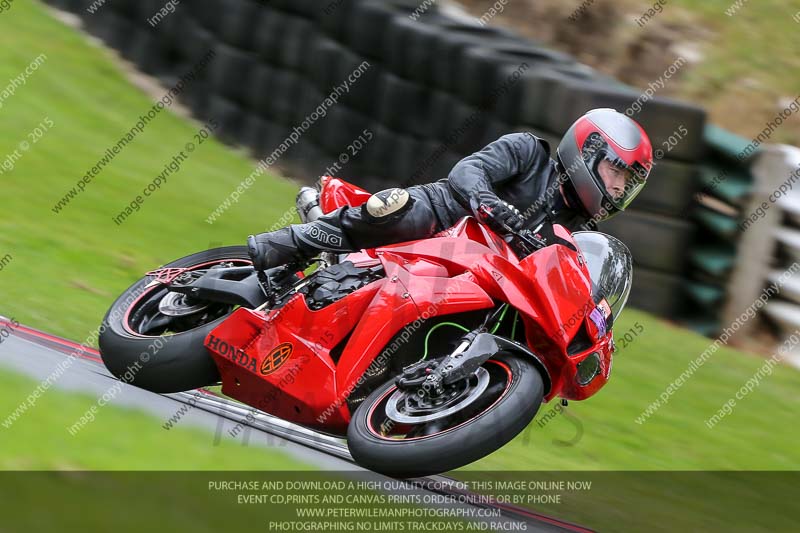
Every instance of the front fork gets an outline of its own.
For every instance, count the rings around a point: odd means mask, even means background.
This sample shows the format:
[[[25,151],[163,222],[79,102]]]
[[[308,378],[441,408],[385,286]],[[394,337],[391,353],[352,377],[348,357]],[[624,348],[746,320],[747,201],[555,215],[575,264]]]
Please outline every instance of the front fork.
[[[408,391],[421,387],[435,395],[442,395],[445,391],[445,386],[470,377],[483,363],[500,350],[500,346],[497,341],[498,337],[488,332],[496,330],[505,313],[508,304],[503,304],[489,313],[483,323],[477,328],[464,334],[455,350],[441,360],[421,361],[405,368],[396,381],[399,389]]]

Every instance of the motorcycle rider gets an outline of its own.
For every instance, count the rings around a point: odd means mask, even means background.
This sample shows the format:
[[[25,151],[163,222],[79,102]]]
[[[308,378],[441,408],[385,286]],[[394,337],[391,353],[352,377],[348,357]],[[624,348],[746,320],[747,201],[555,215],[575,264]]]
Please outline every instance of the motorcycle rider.
[[[452,226],[462,217],[471,214],[501,235],[507,226],[516,232],[524,227],[536,230],[560,224],[573,231],[592,228],[596,223],[612,217],[625,209],[643,188],[653,163],[651,143],[643,128],[629,117],[612,109],[602,108],[587,112],[570,127],[557,148],[555,160],[551,159],[549,143],[528,133],[512,133],[504,136],[457,163],[446,178],[433,183],[385,190],[374,194],[361,206],[339,208],[312,221],[248,237],[249,253],[257,269],[262,270],[311,258],[323,251],[343,253],[395,243],[426,238]]]

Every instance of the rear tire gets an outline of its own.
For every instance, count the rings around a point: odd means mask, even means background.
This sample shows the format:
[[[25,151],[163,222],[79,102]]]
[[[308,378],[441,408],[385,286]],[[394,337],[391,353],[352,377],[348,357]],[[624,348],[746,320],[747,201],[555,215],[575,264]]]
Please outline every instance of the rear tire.
[[[155,289],[141,290],[153,279],[146,276],[128,288],[112,305],[106,315],[100,328],[99,345],[102,359],[109,371],[118,378],[144,389],[159,393],[181,392],[215,384],[221,380],[217,367],[204,345],[205,337],[228,316],[230,312],[196,328],[183,332],[153,336],[140,335],[131,329],[127,311],[145,298]],[[232,246],[204,251],[180,259],[163,266],[186,268],[211,262],[221,262],[225,260],[235,260],[242,263],[250,263],[246,246]]]
[[[541,404],[544,393],[544,384],[539,372],[532,362],[518,355],[501,353],[494,356],[482,366],[487,369],[493,366],[500,366],[511,378],[504,392],[486,409],[473,418],[454,427],[429,436],[417,437],[412,439],[380,437],[373,428],[381,417],[386,418],[385,412],[380,412],[383,401],[396,386],[392,380],[381,386],[366,398],[357,409],[348,427],[347,442],[353,458],[359,465],[379,473],[395,477],[416,477],[441,473],[469,464],[497,450],[510,441],[532,421]]]

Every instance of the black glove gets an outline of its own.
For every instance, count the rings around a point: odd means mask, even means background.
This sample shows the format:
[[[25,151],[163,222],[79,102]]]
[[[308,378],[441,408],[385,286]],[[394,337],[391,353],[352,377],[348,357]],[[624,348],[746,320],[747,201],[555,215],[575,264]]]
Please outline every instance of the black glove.
[[[509,229],[515,232],[520,231],[524,226],[525,220],[517,209],[512,205],[502,200],[495,194],[489,191],[481,191],[472,195],[470,199],[470,206],[475,217],[480,221],[486,224],[494,231],[502,234],[507,233]]]

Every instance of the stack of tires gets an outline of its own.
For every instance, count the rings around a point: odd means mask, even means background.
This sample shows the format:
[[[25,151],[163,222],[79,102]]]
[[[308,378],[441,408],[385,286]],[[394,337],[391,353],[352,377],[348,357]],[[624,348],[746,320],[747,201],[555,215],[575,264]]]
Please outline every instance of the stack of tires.
[[[628,112],[645,127],[661,157],[634,210],[600,226],[629,244],[637,263],[632,304],[663,315],[674,315],[682,304],[686,259],[694,228],[687,216],[698,182],[698,164],[703,157],[705,114],[700,108],[658,97],[645,102],[637,113],[629,112],[641,94],[564,55],[500,29],[443,15],[434,5],[422,14],[419,0],[270,0],[184,0],[154,26],[153,16],[168,3],[164,0],[110,0],[92,14],[87,11],[90,0],[50,0],[81,15],[88,29],[146,71],[168,82],[177,79],[212,49],[215,57],[186,93],[186,101],[198,118],[217,120],[219,136],[228,143],[246,146],[260,159],[277,153],[276,166],[293,175],[309,181],[328,171],[372,190],[432,181],[446,176],[455,162],[509,131],[530,131],[549,142],[553,153],[562,134],[577,117],[591,108],[609,107]]]
[[[709,149],[709,154],[702,162],[699,169],[700,192],[699,199],[693,207],[691,221],[695,229],[695,238],[688,255],[689,262],[687,292],[689,304],[682,320],[685,324],[699,332],[708,335],[715,335],[722,329],[720,311],[724,308],[727,291],[738,253],[738,241],[741,234],[739,224],[745,215],[745,210],[754,181],[749,169],[749,161],[742,161],[739,156],[752,141],[713,126],[707,126],[705,134],[705,142]]]
[[[103,40],[107,45],[118,50],[122,56],[134,63],[144,72],[160,77],[165,81],[171,81],[182,66],[178,45],[178,30],[184,8],[177,4],[176,12],[169,16],[158,17],[149,22],[164,6],[165,0],[110,0],[99,6],[88,0],[50,0],[50,4],[75,13],[81,17],[88,32]]]

